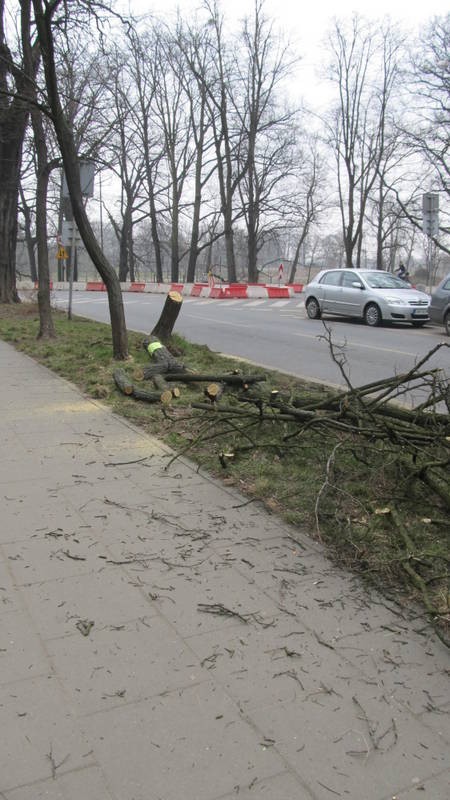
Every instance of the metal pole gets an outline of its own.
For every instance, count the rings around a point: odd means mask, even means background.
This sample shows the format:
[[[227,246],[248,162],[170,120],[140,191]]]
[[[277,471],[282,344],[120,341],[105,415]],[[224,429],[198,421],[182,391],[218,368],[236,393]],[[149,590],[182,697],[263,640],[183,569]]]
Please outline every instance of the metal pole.
[[[99,190],[100,212],[100,242],[102,251],[104,250],[103,227],[103,221],[102,202],[103,204],[102,197],[102,184],[101,171],[99,174]]]
[[[69,275],[69,290],[68,313],[68,319],[72,321],[72,303],[73,285],[74,265],[75,261],[76,239],[76,225],[74,219],[72,222],[72,237],[70,258]]]

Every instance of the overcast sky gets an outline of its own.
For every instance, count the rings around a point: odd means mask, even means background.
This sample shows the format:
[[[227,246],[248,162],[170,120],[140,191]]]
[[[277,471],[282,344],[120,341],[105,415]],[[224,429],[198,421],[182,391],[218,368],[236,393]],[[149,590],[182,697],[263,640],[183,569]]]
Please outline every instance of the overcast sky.
[[[266,0],[265,7],[267,13],[274,19],[293,37],[302,39],[305,44],[312,44],[312,36],[317,42],[326,30],[333,17],[350,15],[354,12],[370,17],[390,15],[394,19],[402,19],[406,25],[414,26],[430,16],[447,14],[450,9],[449,0],[375,0],[311,0],[307,3],[300,0]],[[200,0],[145,0],[129,0],[131,8],[143,13],[152,11],[158,14],[166,15],[174,11],[177,7],[190,13],[201,6]],[[234,17],[238,19],[252,12],[254,0],[222,0],[221,6],[225,15],[230,18]]]
[[[375,0],[310,0],[306,3],[299,0],[266,0],[264,6],[266,15],[270,17],[285,35],[301,58],[293,84],[289,88],[289,93],[294,99],[297,93],[306,99],[308,103],[317,107],[327,102],[329,88],[318,79],[317,68],[323,58],[323,42],[334,17],[350,16],[355,12],[369,18],[382,18],[388,15],[394,22],[399,22],[414,34],[422,24],[434,16],[448,14],[450,7],[449,0]],[[181,10],[183,16],[189,16],[202,6],[201,0],[123,0],[123,5],[128,4],[133,14],[141,14],[153,13],[164,18],[175,18],[177,7]],[[254,0],[222,0],[221,7],[226,18],[231,24],[251,14],[254,7]]]

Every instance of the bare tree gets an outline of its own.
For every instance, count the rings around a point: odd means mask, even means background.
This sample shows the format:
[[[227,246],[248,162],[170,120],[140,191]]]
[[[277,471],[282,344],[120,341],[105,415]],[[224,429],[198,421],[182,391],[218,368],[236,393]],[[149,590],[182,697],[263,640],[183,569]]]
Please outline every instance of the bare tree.
[[[440,226],[438,235],[431,237],[433,245],[446,253],[450,253],[450,232],[449,211],[450,189],[450,14],[433,19],[422,35],[412,62],[410,81],[410,100],[412,111],[403,132],[409,145],[417,155],[423,159],[424,168],[408,198],[397,193],[397,199],[404,214],[417,229],[422,229],[421,192],[430,191],[441,192]]]
[[[62,0],[55,0],[50,4],[44,5],[43,0],[33,0],[34,13],[38,39],[44,67],[46,86],[52,119],[61,153],[74,216],[82,239],[91,258],[105,283],[108,295],[111,324],[114,358],[124,359],[128,356],[127,335],[120,283],[114,270],[105,257],[96,239],[86,213],[81,188],[78,155],[74,135],[62,107],[56,70],[54,33],[55,15],[62,4]],[[89,11],[93,11],[93,4],[89,3]]]
[[[159,197],[162,192],[159,173],[164,151],[164,147],[160,130],[153,123],[153,106],[155,91],[152,66],[154,37],[152,31],[140,33],[133,29],[128,29],[125,48],[128,55],[126,69],[134,87],[135,101],[132,105],[129,122],[134,130],[141,149],[143,165],[142,196],[148,207],[157,281],[163,282],[162,254]]]
[[[386,145],[386,130],[390,104],[399,74],[398,59],[401,43],[394,28],[374,26],[355,15],[348,26],[344,22],[336,21],[329,41],[332,57],[329,75],[337,90],[338,102],[328,123],[329,142],[335,153],[340,212],[347,267],[360,266],[364,231],[364,222],[367,204],[377,180]]]
[[[134,76],[130,75],[127,65],[130,53],[116,46],[109,56],[104,81],[110,96],[110,104],[114,119],[106,158],[110,169],[120,181],[120,222],[108,211],[108,216],[116,234],[119,244],[119,281],[135,280],[135,263],[134,226],[142,215],[142,201],[140,195],[145,177],[145,162],[142,146],[135,119],[139,116],[139,106],[136,94]]]
[[[289,271],[288,283],[294,283],[301,254],[313,225],[318,222],[322,213],[329,204],[326,195],[325,170],[322,156],[319,150],[317,137],[301,132],[298,145],[293,154],[294,162],[291,179],[288,186],[284,200],[283,207],[285,222],[294,243],[294,252]]]
[[[222,235],[216,233],[218,213],[214,203],[205,202],[205,189],[217,174],[218,165],[215,156],[215,145],[210,105],[208,101],[208,77],[211,73],[212,65],[212,50],[209,29],[197,24],[185,25],[178,23],[176,35],[176,44],[179,49],[179,58],[177,66],[190,107],[192,136],[195,152],[193,167],[193,197],[191,217],[191,232],[189,244],[186,280],[191,283],[195,278],[198,255],[206,248],[210,249],[215,237]]]
[[[217,164],[217,176],[220,200],[220,211],[223,221],[223,232],[225,243],[228,280],[233,283],[237,280],[234,240],[234,224],[239,215],[235,213],[234,204],[235,196],[243,175],[244,166],[239,157],[242,141],[243,130],[237,121],[232,99],[237,84],[234,56],[227,44],[224,29],[224,20],[219,8],[218,0],[204,0],[204,6],[209,15],[208,26],[211,32],[212,63],[210,71],[202,78],[207,99],[208,108],[212,125]]]
[[[102,46],[91,36],[86,36],[85,25],[78,27],[71,25],[69,35],[59,36],[55,39],[55,60],[61,104],[69,126],[72,130],[77,153],[94,163],[103,163],[105,158],[104,151],[112,134],[112,110],[107,91],[108,81],[104,68],[105,58]],[[70,222],[74,220],[71,199],[63,197],[61,191],[58,225],[59,233],[64,219]],[[73,260],[75,281],[78,276],[77,251]],[[71,242],[65,242],[70,258]]]
[[[182,77],[176,67],[177,54],[174,50],[172,36],[168,30],[160,26],[156,32],[151,66],[154,88],[153,119],[161,134],[164,145],[164,162],[167,178],[166,216],[170,221],[171,280],[175,282],[179,281],[179,266],[181,258],[180,233],[183,191],[195,158],[195,149],[192,139],[192,119],[189,99],[186,95]]]
[[[242,49],[235,59],[235,71],[239,78],[236,90],[232,99],[241,128],[240,160],[242,175],[239,187],[248,240],[248,279],[253,282],[258,280],[257,258],[259,250],[265,239],[263,229],[265,218],[279,214],[280,185],[292,171],[292,150],[294,142],[294,113],[286,108],[282,108],[277,93],[280,83],[287,75],[291,66],[286,49],[274,32],[273,26],[264,13],[264,0],[255,0],[252,18],[244,20],[242,35]]]

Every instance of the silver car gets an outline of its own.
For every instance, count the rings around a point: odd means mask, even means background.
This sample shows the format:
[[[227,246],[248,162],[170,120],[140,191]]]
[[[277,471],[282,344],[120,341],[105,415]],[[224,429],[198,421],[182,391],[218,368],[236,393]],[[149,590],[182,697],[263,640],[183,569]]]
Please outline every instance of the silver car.
[[[447,335],[450,335],[450,275],[447,275],[441,282],[431,296],[431,301],[429,311],[431,321],[444,326]]]
[[[414,327],[422,327],[429,319],[429,309],[430,297],[391,273],[379,270],[345,269],[322,270],[312,282],[305,287],[305,306],[309,318],[318,319],[324,314],[339,315],[364,319],[366,324],[372,326],[380,325],[384,321],[410,322]]]

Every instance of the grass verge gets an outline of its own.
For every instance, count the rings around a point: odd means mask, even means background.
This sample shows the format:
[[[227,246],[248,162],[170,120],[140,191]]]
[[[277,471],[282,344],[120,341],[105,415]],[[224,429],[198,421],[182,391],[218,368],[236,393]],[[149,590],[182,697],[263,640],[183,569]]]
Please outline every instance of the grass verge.
[[[37,307],[31,303],[17,306],[0,306],[0,337],[76,385],[89,396],[96,398],[152,435],[157,436],[230,485],[234,485],[252,501],[259,501],[290,524],[300,526],[325,543],[336,562],[358,573],[403,604],[414,606],[419,600],[443,641],[448,641],[450,618],[449,559],[450,529],[446,505],[419,481],[411,481],[410,470],[391,443],[370,442],[366,439],[312,427],[301,432],[293,421],[260,420],[252,407],[247,416],[193,410],[190,404],[204,400],[204,384],[181,386],[181,396],[168,407],[143,403],[118,393],[112,375],[118,364],[112,358],[110,326],[76,317],[70,322],[64,313],[54,312],[56,340],[36,340],[39,324]],[[190,369],[200,372],[221,373],[244,369],[241,361],[230,359],[174,335],[171,346]],[[264,370],[266,385],[287,394],[326,395],[328,390],[273,371]],[[139,334],[129,332],[130,359],[123,367],[132,380],[149,362]],[[226,399],[242,411],[243,405],[227,394]],[[255,368],[243,371],[262,372]]]

